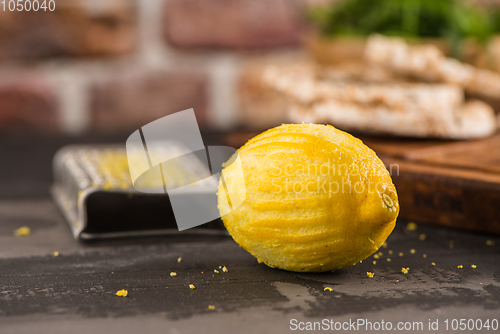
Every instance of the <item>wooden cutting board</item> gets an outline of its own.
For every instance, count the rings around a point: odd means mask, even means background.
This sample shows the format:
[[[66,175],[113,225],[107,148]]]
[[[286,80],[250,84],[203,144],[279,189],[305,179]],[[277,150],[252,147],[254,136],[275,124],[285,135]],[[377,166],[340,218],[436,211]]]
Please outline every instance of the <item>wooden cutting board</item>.
[[[423,223],[435,224],[481,232],[500,234],[500,133],[490,138],[472,141],[446,141],[364,137],[360,139],[378,154],[390,171],[398,192],[400,204],[400,218]],[[226,137],[225,144],[234,147],[239,147],[257,133],[233,133]]]

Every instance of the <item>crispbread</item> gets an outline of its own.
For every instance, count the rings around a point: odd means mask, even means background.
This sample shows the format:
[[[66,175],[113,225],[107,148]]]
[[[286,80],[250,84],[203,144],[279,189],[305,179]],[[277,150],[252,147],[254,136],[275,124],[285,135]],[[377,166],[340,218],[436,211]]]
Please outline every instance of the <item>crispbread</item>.
[[[311,63],[301,63],[294,66],[268,66],[264,71],[263,77],[265,84],[286,96],[290,104],[288,115],[290,121],[297,122],[330,123],[342,129],[378,134],[417,137],[430,137],[452,139],[471,139],[485,137],[494,133],[497,128],[497,121],[493,109],[486,103],[474,100],[466,102],[464,98],[464,88],[474,92],[480,86],[489,86],[482,90],[482,94],[494,94],[497,89],[500,93],[500,81],[497,82],[497,75],[490,71],[480,70],[443,56],[439,49],[430,45],[424,46],[410,46],[400,39],[390,39],[380,36],[370,37],[367,54],[372,62],[383,63],[383,67],[356,64],[355,66],[330,68],[320,67]],[[415,82],[408,78],[426,79],[426,82]],[[394,75],[389,74],[387,69],[391,70]]]
[[[288,115],[291,122],[320,123],[328,123],[345,130],[377,134],[385,134],[414,137],[431,137],[453,139],[467,139],[480,138],[493,134],[496,130],[496,118],[492,108],[482,101],[471,101],[467,102],[455,110],[443,110],[439,112],[424,112],[418,109],[401,111],[389,108],[383,105],[371,106],[365,106],[354,103],[333,100],[323,101],[309,106],[297,103],[291,104]]]
[[[428,84],[404,82],[390,82],[386,83],[344,80],[317,80],[312,69],[306,70],[303,66],[300,70],[280,69],[276,67],[268,67],[265,72],[265,81],[272,87],[294,100],[303,104],[308,104],[332,99],[336,101],[358,103],[364,105],[383,105],[396,110],[423,109],[432,110],[438,112],[445,109],[456,110],[463,102],[463,90],[456,86],[445,84]]]
[[[455,59],[447,58],[436,46],[430,45],[410,45],[400,38],[391,38],[376,34],[368,38],[365,51],[365,58],[370,62],[381,66],[398,74],[416,78],[427,81],[448,83],[457,85],[463,88],[468,93],[491,98],[496,99],[500,98],[500,74],[486,69],[479,69],[471,65],[463,63]]]

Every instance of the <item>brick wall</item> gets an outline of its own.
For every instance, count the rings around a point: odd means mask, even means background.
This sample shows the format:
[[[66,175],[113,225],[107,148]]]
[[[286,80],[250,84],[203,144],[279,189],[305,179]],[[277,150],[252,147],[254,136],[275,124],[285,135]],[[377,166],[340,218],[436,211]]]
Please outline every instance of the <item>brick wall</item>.
[[[266,97],[255,77],[262,59],[301,57],[300,44],[306,30],[303,13],[304,0],[55,0],[56,10],[52,12],[12,12],[0,10],[0,132],[40,131],[54,133],[129,132],[147,123],[170,113],[193,107],[201,126],[220,129],[241,126],[257,128],[264,128],[282,122],[283,106],[278,99]]]

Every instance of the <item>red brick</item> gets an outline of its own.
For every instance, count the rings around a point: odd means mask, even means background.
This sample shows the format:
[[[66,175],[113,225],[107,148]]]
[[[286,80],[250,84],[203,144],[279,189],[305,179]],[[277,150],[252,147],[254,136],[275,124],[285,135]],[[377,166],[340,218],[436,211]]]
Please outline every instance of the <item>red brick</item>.
[[[0,83],[0,127],[1,131],[13,132],[26,131],[47,132],[56,131],[60,129],[57,100],[50,87],[46,83],[39,79],[31,77],[17,79],[13,82],[5,83]]]
[[[197,47],[250,48],[273,47],[299,44],[304,27],[303,19],[296,1],[286,0],[168,0],[165,10],[164,33],[168,42],[179,47]]]
[[[150,122],[167,115],[190,108],[194,108],[199,125],[204,127],[207,122],[207,78],[205,74],[189,72],[177,71],[173,72],[160,72],[124,75],[96,83],[91,87],[91,121],[93,129],[102,132],[119,132],[132,131]]]
[[[123,54],[133,50],[136,42],[136,9],[131,1],[109,0],[102,0],[102,7],[96,7],[85,0],[66,0],[64,1],[56,1],[56,11],[6,11],[0,10],[0,59],[33,59],[57,56],[91,56]]]

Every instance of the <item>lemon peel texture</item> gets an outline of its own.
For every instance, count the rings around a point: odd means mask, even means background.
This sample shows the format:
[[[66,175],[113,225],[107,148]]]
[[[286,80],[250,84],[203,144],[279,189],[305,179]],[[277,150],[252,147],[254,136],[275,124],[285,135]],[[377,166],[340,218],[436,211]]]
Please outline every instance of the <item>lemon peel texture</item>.
[[[243,175],[231,169],[230,159],[222,173],[225,182],[219,182],[219,198],[218,205],[224,224],[235,241],[267,266],[298,272],[326,272],[353,265],[373,254],[380,248],[394,228],[399,211],[398,197],[390,175],[382,162],[373,151],[356,138],[331,126],[311,124],[285,124],[262,133],[250,140],[237,151],[243,170]],[[242,204],[232,211],[224,197],[226,193],[239,194],[246,190],[246,196]]]

